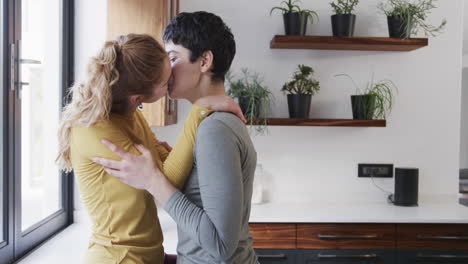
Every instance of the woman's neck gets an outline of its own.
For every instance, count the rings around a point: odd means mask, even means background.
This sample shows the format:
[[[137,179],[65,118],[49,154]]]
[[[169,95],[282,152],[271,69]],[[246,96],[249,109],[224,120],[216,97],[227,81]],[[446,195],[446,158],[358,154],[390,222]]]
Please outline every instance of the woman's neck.
[[[138,105],[133,105],[129,102],[127,103],[119,103],[112,105],[111,113],[117,114],[120,115],[127,115],[133,112],[137,109]]]

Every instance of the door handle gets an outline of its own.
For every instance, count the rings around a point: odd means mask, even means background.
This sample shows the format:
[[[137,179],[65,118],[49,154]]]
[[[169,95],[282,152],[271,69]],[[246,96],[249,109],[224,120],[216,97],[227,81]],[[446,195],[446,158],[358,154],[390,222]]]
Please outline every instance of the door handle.
[[[18,61],[22,64],[42,64],[42,62],[38,60],[28,59],[21,59]]]
[[[15,44],[11,44],[10,47],[10,89],[11,91],[15,91],[17,82],[16,81],[17,66],[16,61],[16,48]]]
[[[17,57],[17,51],[16,47],[18,46],[19,48],[19,41],[16,41],[17,44],[11,44],[10,47],[10,90],[15,92],[17,85],[22,86],[27,86],[31,84],[28,82],[18,82],[17,80],[18,68],[18,62],[21,64],[34,64],[38,65],[43,63],[41,61],[32,59],[16,59]],[[18,91],[20,90],[19,88]],[[18,96],[19,98],[19,93]]]

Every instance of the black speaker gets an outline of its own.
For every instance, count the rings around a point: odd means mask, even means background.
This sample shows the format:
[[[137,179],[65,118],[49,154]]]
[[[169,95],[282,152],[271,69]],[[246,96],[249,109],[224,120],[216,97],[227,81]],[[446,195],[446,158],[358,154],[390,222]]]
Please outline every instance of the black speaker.
[[[395,192],[393,198],[393,204],[400,206],[418,206],[418,187],[419,169],[415,168],[395,168]]]

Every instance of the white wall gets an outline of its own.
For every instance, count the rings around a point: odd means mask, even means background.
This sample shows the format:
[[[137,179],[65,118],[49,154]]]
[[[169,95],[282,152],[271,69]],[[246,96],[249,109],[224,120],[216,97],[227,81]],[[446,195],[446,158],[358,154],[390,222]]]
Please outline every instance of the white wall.
[[[464,6],[464,19],[463,26],[464,24],[463,33],[463,67],[468,67],[468,4],[465,3]]]
[[[461,114],[461,131],[460,152],[460,168],[468,168],[468,89],[468,68],[464,67],[462,73],[462,92],[461,99],[462,97]],[[467,45],[468,43],[463,44]]]
[[[282,202],[297,202],[331,200],[382,200],[386,197],[371,184],[370,180],[357,178],[357,163],[372,162],[393,163],[397,166],[412,166],[420,168],[420,191],[422,195],[457,193],[459,160],[460,128],[460,103],[461,89],[463,6],[462,0],[439,1],[439,8],[432,13],[431,21],[440,22],[442,18],[448,18],[448,27],[440,37],[430,39],[429,47],[410,52],[387,52],[276,50],[269,49],[269,42],[274,34],[283,34],[281,14],[269,15],[270,8],[281,1],[252,0],[181,0],[181,11],[206,10],[220,15],[232,29],[237,41],[237,53],[232,69],[237,72],[242,67],[247,67],[262,74],[268,87],[274,92],[277,101],[272,116],[283,117],[288,116],[286,99],[279,91],[282,84],[287,81],[298,63],[313,65],[323,89],[313,100],[311,117],[332,118],[351,118],[350,95],[354,89],[347,80],[334,77],[335,74],[344,73],[351,74],[357,83],[364,85],[374,71],[377,79],[390,78],[400,87],[395,107],[386,128],[270,127],[270,135],[254,137],[254,143],[258,152],[259,160],[264,166],[268,179],[266,183],[271,201]],[[81,24],[88,37],[86,41],[77,36],[77,57],[90,55],[103,40],[105,5],[100,0],[98,6],[88,0],[78,4],[83,7],[82,12],[77,9],[77,26]],[[377,0],[362,1],[357,11],[356,35],[386,36],[387,32],[385,17],[376,11]],[[308,34],[331,35],[329,1],[303,1],[305,7],[314,9],[320,13],[320,23],[308,28]],[[174,143],[183,123],[163,128],[155,128],[158,138]],[[179,120],[184,120],[190,107],[186,102],[179,102]],[[393,180],[378,180],[388,191],[393,189]],[[84,12],[85,8],[98,16]],[[77,58],[77,69],[82,66]]]
[[[107,1],[80,0],[75,2],[75,76],[76,80],[78,80],[84,76],[86,70],[86,66],[91,56],[94,56],[104,43],[106,39]]]
[[[468,19],[464,19],[463,26],[464,24],[463,33],[464,37],[463,41],[464,43],[468,43]],[[463,7],[464,13],[464,17],[466,18],[468,14],[468,4],[464,4],[464,9]],[[468,54],[468,46],[466,45],[464,45],[463,48],[463,55]]]
[[[463,46],[463,57],[462,88],[462,94],[461,117],[461,132],[460,155],[460,168],[468,168],[468,90],[467,92],[468,86],[468,4],[465,3],[464,8],[464,13]]]
[[[275,117],[284,117],[288,116],[286,98],[278,91],[300,62],[314,66],[323,89],[313,100],[311,117],[351,118],[349,95],[353,92],[352,86],[347,80],[334,77],[335,73],[349,73],[358,83],[364,85],[374,71],[376,78],[388,78],[394,81],[400,89],[394,110],[388,121],[388,128],[366,128],[270,127],[270,136],[262,136],[253,138],[261,161],[269,175],[268,187],[271,201],[304,201],[356,199],[383,199],[384,195],[372,185],[369,179],[357,179],[357,162],[378,162],[393,163],[397,166],[412,166],[420,168],[420,193],[425,194],[453,194],[457,192],[459,160],[460,98],[463,12],[462,1],[439,1],[439,8],[432,13],[431,21],[440,22],[443,17],[449,20],[444,34],[430,40],[429,47],[407,53],[389,52],[269,50],[269,42],[274,34],[284,34],[280,13],[269,17],[270,8],[281,1],[262,0],[254,1],[181,0],[181,11],[206,10],[220,15],[232,29],[237,41],[237,54],[232,68],[237,71],[242,67],[248,67],[262,74],[266,85],[275,93],[276,105],[272,112]],[[356,36],[387,36],[386,18],[379,13],[375,7],[380,0],[362,1],[357,10]],[[320,15],[320,24],[309,26],[308,34],[331,35],[329,1],[303,1],[305,7],[318,11]],[[180,130],[180,126],[154,129],[159,137],[175,142],[174,132]],[[186,116],[188,105],[183,103],[178,117],[182,120]],[[390,191],[393,187],[392,180],[378,180]]]

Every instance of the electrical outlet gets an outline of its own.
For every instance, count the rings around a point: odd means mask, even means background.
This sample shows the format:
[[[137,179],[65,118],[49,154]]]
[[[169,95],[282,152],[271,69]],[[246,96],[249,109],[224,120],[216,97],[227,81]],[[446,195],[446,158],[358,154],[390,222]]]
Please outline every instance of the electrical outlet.
[[[371,175],[375,178],[392,178],[393,176],[393,164],[358,164],[358,177],[371,177]]]

